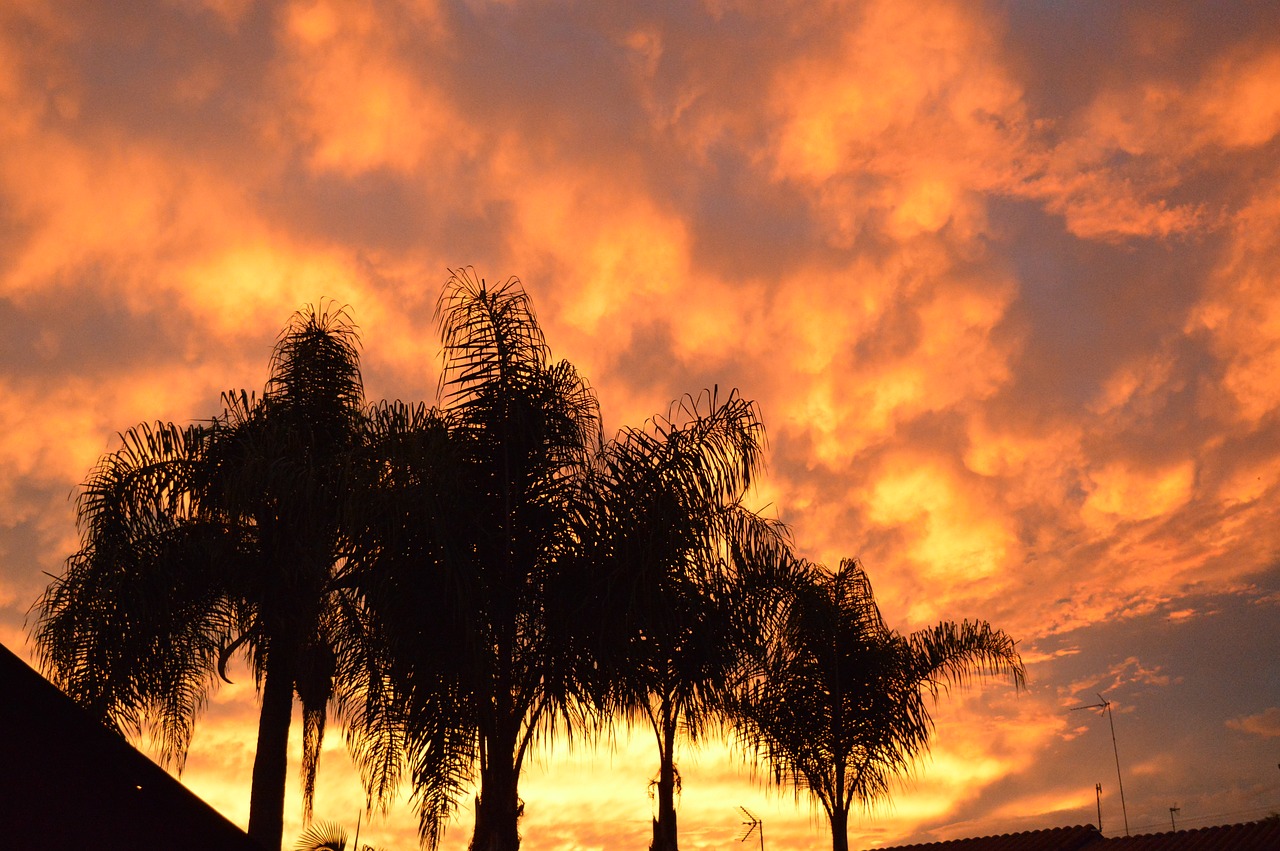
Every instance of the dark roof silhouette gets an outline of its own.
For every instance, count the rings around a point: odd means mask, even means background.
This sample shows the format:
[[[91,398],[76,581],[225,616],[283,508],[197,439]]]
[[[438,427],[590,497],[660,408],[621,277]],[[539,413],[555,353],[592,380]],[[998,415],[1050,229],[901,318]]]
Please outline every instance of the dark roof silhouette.
[[[1103,851],[1218,851],[1225,848],[1234,851],[1277,851],[1280,847],[1280,818],[1273,817],[1256,822],[1191,829],[1169,832],[1108,839]]]
[[[1262,821],[1125,837],[1105,837],[1092,825],[1057,828],[993,836],[909,845],[895,846],[878,851],[1278,851],[1280,847],[1280,818],[1274,817]]]
[[[0,810],[5,847],[23,849],[80,849],[91,848],[180,849],[187,851],[264,851],[260,845],[122,738],[85,713],[74,702],[4,646],[0,645]]]
[[[1077,851],[1085,848],[1102,850],[1106,844],[1094,845],[1105,841],[1102,835],[1093,825],[1081,825],[975,838],[970,838],[923,844],[896,846],[879,851],[918,851],[1026,851]]]

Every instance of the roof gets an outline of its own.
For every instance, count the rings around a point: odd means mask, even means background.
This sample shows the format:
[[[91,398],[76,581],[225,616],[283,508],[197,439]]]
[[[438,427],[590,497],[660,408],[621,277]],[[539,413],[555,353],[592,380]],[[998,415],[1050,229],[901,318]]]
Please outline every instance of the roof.
[[[1057,828],[1001,835],[884,848],[879,851],[1277,851],[1280,847],[1280,818],[1274,817],[1257,822],[1125,837],[1104,837],[1091,825]]]
[[[97,721],[13,653],[0,644],[0,800],[9,815],[4,826],[5,846],[14,848],[75,849],[102,847],[199,851],[263,851],[260,845],[122,738]]]
[[[1209,827],[1172,832],[1108,839],[1102,851],[1218,851],[1228,849],[1232,851],[1275,851],[1280,848],[1280,818],[1274,817],[1250,823]]]
[[[928,849],[928,851],[1076,851],[1104,839],[1098,830],[1090,824],[984,837],[961,839],[933,843],[897,846],[879,851],[912,851]]]

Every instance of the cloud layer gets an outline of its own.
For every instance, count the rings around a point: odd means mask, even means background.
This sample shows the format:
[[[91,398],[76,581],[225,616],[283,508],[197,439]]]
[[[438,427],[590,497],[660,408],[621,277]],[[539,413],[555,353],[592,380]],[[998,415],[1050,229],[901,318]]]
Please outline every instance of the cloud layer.
[[[76,544],[72,491],[119,431],[145,419],[188,421],[213,415],[222,389],[261,387],[272,340],[296,307],[328,296],[350,304],[363,332],[366,387],[373,398],[432,399],[438,374],[432,305],[451,266],[525,281],[555,354],[572,360],[598,391],[610,429],[666,410],[672,399],[718,383],[759,401],[770,433],[769,472],[756,497],[791,525],[804,555],[829,564],[857,554],[868,567],[888,620],[905,631],[945,618],[984,617],[1021,638],[1032,686],[1018,698],[996,689],[954,695],[940,707],[936,756],[896,798],[858,823],[854,846],[1095,821],[1094,782],[1107,786],[1103,828],[1114,828],[1110,752],[1098,718],[1071,707],[1113,700],[1131,823],[1157,826],[1176,800],[1183,820],[1274,810],[1280,786],[1255,748],[1275,735],[1280,692],[1264,661],[1276,658],[1280,533],[1280,155],[1280,9],[1265,3],[732,2],[675,5],[215,0],[113,5],[18,1],[0,11],[0,545],[0,641],[21,649],[27,608]],[[525,783],[530,847],[587,848],[646,842],[651,751],[639,730],[616,753],[553,754]],[[775,847],[811,847],[826,829],[804,802],[763,792],[738,755],[713,745],[687,757],[681,823],[688,848],[720,847],[738,830],[736,805],[760,809]],[[224,691],[198,730],[187,781],[236,820],[246,818],[251,692]],[[336,737],[322,772],[317,814],[353,823],[362,801]],[[409,848],[408,814],[397,812],[369,838]],[[461,848],[470,834],[465,811],[447,841]]]

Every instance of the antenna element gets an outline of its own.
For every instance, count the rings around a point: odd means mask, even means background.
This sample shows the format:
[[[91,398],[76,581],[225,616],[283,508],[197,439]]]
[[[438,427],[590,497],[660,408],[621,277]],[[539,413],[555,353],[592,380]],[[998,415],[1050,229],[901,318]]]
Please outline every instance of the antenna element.
[[[747,820],[742,822],[744,829],[743,833],[739,838],[739,842],[746,842],[753,833],[758,831],[759,837],[760,851],[764,851],[763,822],[743,806],[737,807]]]

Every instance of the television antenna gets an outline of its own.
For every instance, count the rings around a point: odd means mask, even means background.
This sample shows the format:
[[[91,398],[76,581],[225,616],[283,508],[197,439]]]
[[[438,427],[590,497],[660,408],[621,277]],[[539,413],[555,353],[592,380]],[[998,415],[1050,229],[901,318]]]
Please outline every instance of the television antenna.
[[[1117,771],[1117,777],[1120,793],[1126,838],[1130,834],[1126,807],[1115,733],[1111,702],[1102,697],[1100,693],[1098,693],[1100,703],[1074,707],[1069,711],[1075,711],[1089,709],[1097,709],[1108,716]],[[1101,833],[1101,824],[1098,829]]]
[[[757,817],[743,806],[737,807],[747,820],[742,822],[744,829],[743,833],[739,838],[739,842],[746,842],[754,832],[758,832],[759,838],[760,851],[764,851],[763,825],[763,821]]]

